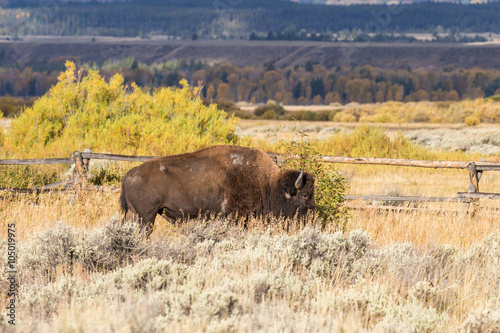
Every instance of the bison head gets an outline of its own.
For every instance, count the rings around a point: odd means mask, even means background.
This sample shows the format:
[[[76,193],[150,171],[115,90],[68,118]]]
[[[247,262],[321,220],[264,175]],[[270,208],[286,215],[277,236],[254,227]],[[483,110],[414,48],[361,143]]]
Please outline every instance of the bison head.
[[[299,218],[305,217],[308,211],[315,209],[314,188],[314,177],[310,174],[293,170],[286,170],[281,172],[279,181],[278,182],[278,187],[279,207],[283,216],[288,217],[294,217],[296,213]]]

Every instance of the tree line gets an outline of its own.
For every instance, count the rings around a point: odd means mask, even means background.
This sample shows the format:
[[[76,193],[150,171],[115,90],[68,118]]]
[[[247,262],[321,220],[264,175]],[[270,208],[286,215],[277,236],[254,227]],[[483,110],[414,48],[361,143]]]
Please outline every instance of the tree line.
[[[165,86],[178,86],[181,79],[186,79],[192,85],[203,85],[202,97],[209,102],[231,101],[235,102],[266,103],[271,99],[280,104],[296,104],[300,105],[337,103],[344,104],[353,102],[366,103],[393,101],[442,101],[481,98],[500,94],[500,71],[491,69],[466,69],[447,67],[433,70],[419,69],[385,69],[369,66],[350,68],[339,66],[329,69],[310,60],[303,64],[285,68],[277,68],[270,62],[261,67],[241,67],[228,63],[217,64],[210,66],[203,62],[182,60],[161,64],[145,65],[132,58],[125,58],[118,62],[110,61],[101,65],[98,69],[103,77],[109,78],[116,73],[121,73],[127,85],[135,84],[150,90]],[[0,69],[0,95],[17,97],[26,99],[35,96],[43,96],[56,82],[61,70],[57,69],[48,70],[28,68]],[[57,68],[58,64],[46,64],[51,68]],[[91,64],[82,64],[86,68],[92,68]]]
[[[208,100],[231,100],[236,102],[265,103],[271,99],[280,104],[296,104],[300,105],[337,103],[344,104],[353,102],[366,103],[393,101],[438,101],[480,98],[500,94],[500,71],[479,69],[456,69],[449,67],[434,70],[418,69],[385,69],[369,66],[358,67],[353,69],[340,66],[328,68],[308,60],[304,65],[285,68],[275,68],[274,63],[266,63],[262,68],[240,67],[230,64],[223,64],[207,67],[193,72],[185,71],[176,72],[194,84],[202,81],[204,85],[203,96]],[[159,70],[156,77],[172,75],[172,72],[162,74]],[[154,86],[154,80],[147,83]]]

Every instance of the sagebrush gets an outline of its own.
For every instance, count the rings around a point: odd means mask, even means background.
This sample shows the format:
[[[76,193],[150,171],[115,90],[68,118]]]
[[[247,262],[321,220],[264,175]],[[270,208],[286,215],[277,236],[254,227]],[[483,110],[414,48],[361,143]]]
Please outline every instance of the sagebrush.
[[[19,282],[18,314],[22,319],[15,328],[7,326],[3,312],[0,322],[2,329],[13,331],[87,331],[104,332],[109,330],[158,332],[163,331],[222,331],[237,332],[243,330],[272,331],[333,331],[450,332],[460,330],[464,332],[495,332],[500,325],[498,308],[499,292],[500,236],[496,234],[467,249],[443,245],[422,249],[409,243],[378,247],[367,232],[355,230],[348,233],[322,231],[318,228],[307,227],[292,234],[281,232],[276,227],[248,230],[228,225],[222,220],[193,221],[176,236],[154,241],[137,238],[133,243],[122,243],[122,249],[106,246],[118,240],[135,239],[138,229],[131,224],[120,225],[114,222],[86,232],[80,232],[62,223],[19,244]],[[91,258],[115,258],[106,266],[90,264],[79,248],[94,248]],[[0,284],[2,295],[6,290],[6,284]]]

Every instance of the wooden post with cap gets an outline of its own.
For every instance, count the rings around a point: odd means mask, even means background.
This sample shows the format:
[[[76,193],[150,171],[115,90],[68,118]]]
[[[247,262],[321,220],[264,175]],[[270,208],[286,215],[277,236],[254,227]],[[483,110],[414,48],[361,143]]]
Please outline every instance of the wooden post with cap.
[[[469,193],[479,193],[479,182],[481,178],[483,171],[478,171],[474,162],[470,162],[467,168],[469,173],[470,183],[469,187],[467,191]],[[469,213],[473,216],[475,215],[476,207],[478,203],[478,199],[471,198],[469,202],[464,204],[464,214]],[[481,161],[485,161],[483,158]]]
[[[76,184],[78,188],[82,189],[86,187],[87,183],[87,179],[86,175],[87,171],[88,159],[86,159],[86,163],[85,163],[81,153],[77,151],[76,151],[72,154],[74,161],[75,159],[76,173],[75,184]]]

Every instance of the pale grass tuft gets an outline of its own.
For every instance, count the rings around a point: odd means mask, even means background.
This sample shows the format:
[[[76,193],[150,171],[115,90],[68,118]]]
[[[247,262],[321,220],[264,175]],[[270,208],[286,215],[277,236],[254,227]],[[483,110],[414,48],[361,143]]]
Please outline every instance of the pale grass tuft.
[[[74,249],[75,255],[78,261],[85,267],[96,269],[112,269],[120,266],[132,256],[138,256],[147,251],[145,243],[145,235],[141,233],[140,228],[137,223],[129,222],[121,223],[117,220],[112,219],[109,223],[102,227],[92,230],[85,235]]]
[[[491,333],[496,332],[500,332],[500,302],[498,298],[493,298],[483,307],[479,308],[473,312],[467,317],[462,326],[462,332],[467,333],[477,333],[486,332]]]
[[[54,228],[45,230],[35,237],[26,245],[19,248],[18,265],[23,269],[23,273],[33,278],[38,275],[43,275],[50,279],[54,279],[57,269],[71,269],[73,263],[77,241],[77,234],[72,228],[59,221]]]

